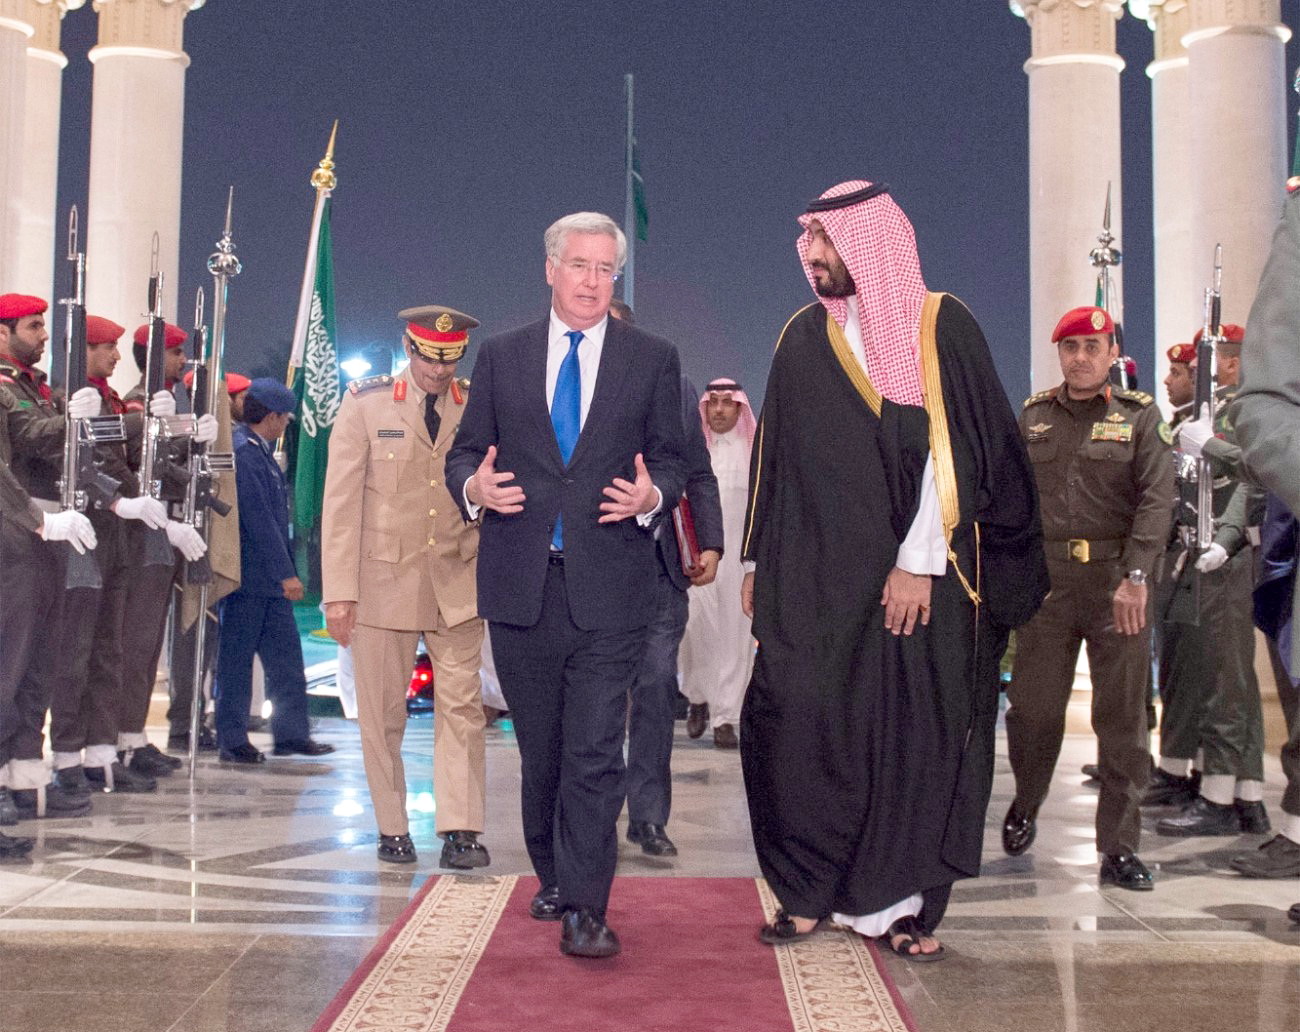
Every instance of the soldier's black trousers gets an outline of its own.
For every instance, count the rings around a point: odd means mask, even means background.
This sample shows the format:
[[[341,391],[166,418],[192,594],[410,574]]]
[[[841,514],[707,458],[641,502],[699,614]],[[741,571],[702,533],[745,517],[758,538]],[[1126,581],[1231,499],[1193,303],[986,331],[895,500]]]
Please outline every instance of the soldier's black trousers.
[[[12,759],[39,760],[42,756],[42,728],[56,676],[60,642],[50,629],[57,626],[64,572],[60,551],[69,545],[45,542],[22,527],[0,520],[0,643],[0,766]]]

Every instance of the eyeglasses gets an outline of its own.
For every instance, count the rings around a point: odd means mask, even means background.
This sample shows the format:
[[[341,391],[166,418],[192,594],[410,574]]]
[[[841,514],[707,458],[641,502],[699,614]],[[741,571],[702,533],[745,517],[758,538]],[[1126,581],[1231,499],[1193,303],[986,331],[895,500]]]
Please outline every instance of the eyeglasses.
[[[557,263],[568,269],[574,276],[585,280],[593,270],[599,280],[617,283],[621,278],[621,273],[617,271],[614,265],[607,263],[594,264],[584,259],[561,260]]]

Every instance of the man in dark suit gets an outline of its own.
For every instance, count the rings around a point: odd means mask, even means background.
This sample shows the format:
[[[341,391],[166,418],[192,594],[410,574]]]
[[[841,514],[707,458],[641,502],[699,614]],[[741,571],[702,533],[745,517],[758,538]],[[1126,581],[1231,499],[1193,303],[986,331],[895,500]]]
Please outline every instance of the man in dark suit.
[[[446,484],[469,520],[482,517],[478,572],[479,613],[488,620],[498,674],[515,722],[523,768],[522,805],[526,844],[541,886],[529,909],[536,919],[562,919],[561,951],[573,955],[607,958],[621,947],[604,918],[617,856],[616,822],[624,796],[623,734],[628,694],[634,683],[655,601],[656,557],[652,526],[656,515],[682,493],[684,478],[679,362],[672,344],[608,317],[615,282],[626,256],[626,240],[612,219],[595,213],[578,213],[560,219],[546,231],[546,278],[553,291],[549,317],[482,343],[473,376],[473,391],[446,466]]]
[[[628,841],[638,844],[646,855],[660,857],[677,856],[677,849],[665,831],[671,807],[671,764],[677,692],[678,653],[688,618],[687,590],[693,585],[703,586],[714,582],[723,550],[724,539],[719,490],[698,413],[697,392],[684,374],[680,383],[687,477],[685,492],[699,554],[693,573],[686,574],[671,510],[654,528],[658,561],[655,611],[647,630],[645,644],[628,715],[627,781]],[[610,316],[630,323],[634,322],[632,309],[617,298],[611,305]]]

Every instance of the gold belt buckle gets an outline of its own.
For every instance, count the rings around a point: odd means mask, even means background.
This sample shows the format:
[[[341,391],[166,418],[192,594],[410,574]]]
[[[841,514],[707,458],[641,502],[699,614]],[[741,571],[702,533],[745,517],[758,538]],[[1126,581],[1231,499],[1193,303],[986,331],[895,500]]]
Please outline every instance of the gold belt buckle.
[[[1087,564],[1090,560],[1090,544],[1088,540],[1084,539],[1072,539],[1068,540],[1069,556],[1072,560]]]

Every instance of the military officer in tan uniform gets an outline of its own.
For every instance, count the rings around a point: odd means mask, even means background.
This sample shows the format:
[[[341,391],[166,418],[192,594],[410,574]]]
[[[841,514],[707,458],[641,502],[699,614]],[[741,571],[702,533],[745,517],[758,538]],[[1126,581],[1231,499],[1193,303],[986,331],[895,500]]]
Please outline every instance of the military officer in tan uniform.
[[[1017,793],[1002,826],[1003,847],[1011,856],[1023,853],[1035,838],[1037,813],[1045,799],[1060,750],[1079,647],[1086,642],[1093,682],[1092,723],[1098,738],[1101,787],[1096,818],[1101,883],[1139,892],[1153,888],[1152,877],[1137,855],[1140,835],[1139,796],[1149,773],[1146,714],[1151,613],[1147,582],[1168,535],[1172,512],[1174,471],[1169,432],[1149,394],[1112,387],[1107,374],[1117,352],[1112,318],[1101,308],[1089,306],[1068,311],[1053,333],[1065,382],[1026,400],[1019,422],[1038,487],[1051,592],[1034,618],[1019,630],[1006,721],[1009,753]]]
[[[477,615],[476,581],[478,526],[465,524],[444,483],[444,460],[461,420],[470,383],[453,375],[477,320],[447,307],[423,306],[398,313],[407,323],[403,341],[410,365],[400,373],[354,381],[347,390],[331,437],[323,515],[322,566],[327,629],[340,644],[352,646],[364,763],[380,835],[378,858],[402,864],[416,860],[406,812],[406,783],[400,749],[406,722],[405,696],[421,632],[434,666],[435,706],[434,788],[438,834],[444,839],[441,866],[464,869],[488,865],[490,856],[476,836],[483,831],[485,804],[485,720],[480,697],[479,667],[484,625]]]

